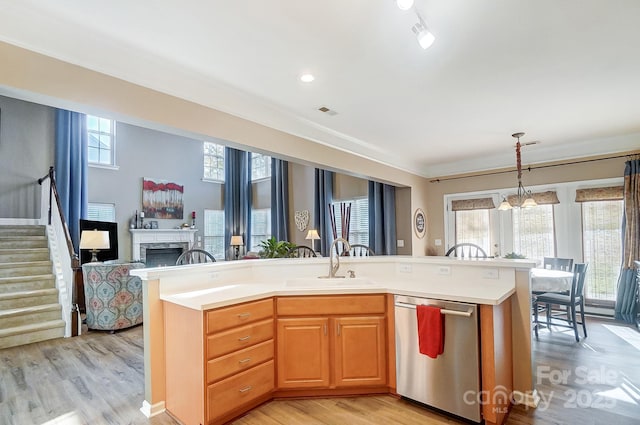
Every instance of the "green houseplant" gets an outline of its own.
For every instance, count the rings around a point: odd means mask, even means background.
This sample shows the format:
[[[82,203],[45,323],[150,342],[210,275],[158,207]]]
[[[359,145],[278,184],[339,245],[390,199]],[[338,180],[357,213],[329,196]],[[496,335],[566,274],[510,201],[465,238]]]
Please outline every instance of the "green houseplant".
[[[259,245],[261,249],[259,253],[261,258],[281,258],[288,257],[289,251],[297,246],[295,244],[287,241],[277,241],[275,237],[272,237],[264,241],[261,241]]]
[[[524,255],[513,252],[512,252],[507,254],[503,257],[506,259],[524,259],[527,257]]]

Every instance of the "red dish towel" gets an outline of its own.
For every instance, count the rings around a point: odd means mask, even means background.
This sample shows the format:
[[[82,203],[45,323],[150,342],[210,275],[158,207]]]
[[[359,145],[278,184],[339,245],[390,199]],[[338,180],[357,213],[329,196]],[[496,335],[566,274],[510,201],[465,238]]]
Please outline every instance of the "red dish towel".
[[[420,353],[435,358],[444,351],[444,321],[441,313],[441,309],[437,307],[424,305],[416,306],[418,330],[419,348]]]

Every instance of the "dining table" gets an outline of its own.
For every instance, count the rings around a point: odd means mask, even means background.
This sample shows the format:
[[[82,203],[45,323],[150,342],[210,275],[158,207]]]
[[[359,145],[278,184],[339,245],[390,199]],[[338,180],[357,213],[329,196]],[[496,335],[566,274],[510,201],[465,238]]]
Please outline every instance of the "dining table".
[[[574,274],[571,272],[541,268],[531,268],[530,273],[531,290],[533,293],[554,292],[570,292]]]

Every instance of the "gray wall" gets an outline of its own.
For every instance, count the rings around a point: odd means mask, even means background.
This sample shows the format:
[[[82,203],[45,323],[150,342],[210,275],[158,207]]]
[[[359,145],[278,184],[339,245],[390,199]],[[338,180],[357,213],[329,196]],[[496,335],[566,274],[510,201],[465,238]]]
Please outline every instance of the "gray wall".
[[[116,165],[120,168],[116,170],[89,166],[89,202],[114,203],[116,210],[116,220],[119,225],[119,252],[122,259],[131,259],[131,237],[128,227],[130,219],[134,216],[136,210],[140,211],[142,206],[142,178],[168,180],[184,185],[184,216],[182,220],[157,219],[159,228],[173,228],[183,223],[191,223],[191,211],[196,211],[196,237],[203,237],[203,223],[204,209],[223,209],[223,190],[221,184],[203,181],[203,142],[118,122],[116,130]]]
[[[45,175],[54,162],[54,109],[45,106],[0,96],[0,218],[40,218],[40,187],[37,183],[37,179]]]
[[[191,211],[196,211],[197,238],[203,236],[203,218],[205,209],[223,209],[223,184],[203,181],[203,150],[201,141],[118,122],[116,130],[116,169],[90,166],[88,178],[89,202],[115,204],[119,233],[119,258],[131,259],[131,235],[129,231],[130,220],[142,205],[142,177],[172,181],[184,185],[184,216],[182,220],[157,219],[159,228],[173,228],[183,223],[191,223]],[[40,190],[37,179],[45,175],[54,158],[54,108],[0,96],[0,217],[15,218],[39,218]],[[296,229],[293,213],[298,210],[310,210],[309,228],[313,228],[314,190],[314,167],[290,162],[290,240],[296,244],[309,245],[310,241],[305,240],[306,233]],[[367,195],[367,180],[337,173],[335,191],[338,199]],[[253,184],[254,207],[267,208],[270,204],[270,184],[268,179]],[[404,238],[410,252],[410,223],[398,222],[398,238]],[[400,196],[397,200],[397,209],[410,209],[410,190]],[[210,141],[225,144],[223,140]]]

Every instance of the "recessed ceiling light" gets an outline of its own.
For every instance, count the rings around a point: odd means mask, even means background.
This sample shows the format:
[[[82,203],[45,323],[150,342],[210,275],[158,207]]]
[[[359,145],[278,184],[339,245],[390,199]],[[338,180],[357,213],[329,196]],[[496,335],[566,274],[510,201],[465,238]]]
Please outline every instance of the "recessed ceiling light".
[[[315,78],[312,74],[308,73],[305,73],[300,76],[300,81],[307,83],[313,82]]]
[[[408,10],[413,6],[414,2],[414,0],[396,0],[396,4],[399,9],[404,11]]]

